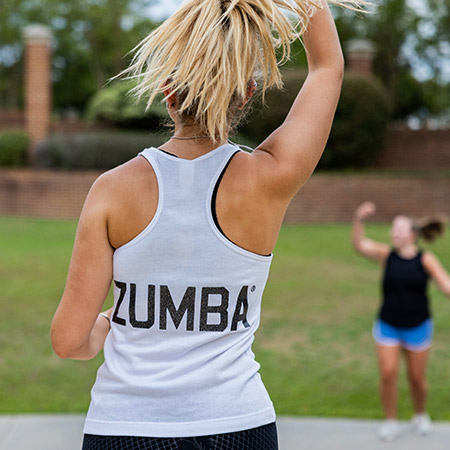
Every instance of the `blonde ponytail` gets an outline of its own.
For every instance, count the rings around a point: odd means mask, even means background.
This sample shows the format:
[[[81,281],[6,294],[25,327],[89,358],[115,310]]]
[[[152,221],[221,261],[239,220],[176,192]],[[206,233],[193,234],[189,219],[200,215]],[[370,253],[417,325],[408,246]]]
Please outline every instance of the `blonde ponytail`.
[[[413,228],[417,234],[419,238],[422,238],[426,241],[433,241],[438,237],[442,237],[445,233],[448,220],[447,216],[441,215],[434,215],[412,220],[413,224]]]
[[[148,96],[147,110],[151,105],[156,96],[166,88],[176,94],[178,113],[183,121],[190,120],[200,126],[202,131],[215,141],[222,141],[227,137],[232,121],[246,98],[250,80],[258,73],[262,86],[262,94],[272,86],[282,87],[282,82],[278,65],[290,58],[290,44],[304,33],[313,14],[322,7],[322,0],[190,0],[139,44],[134,50],[135,54],[130,67],[122,73],[137,81],[137,86],[132,92],[139,97]],[[360,0],[330,0],[329,2],[355,9],[364,1]],[[290,11],[298,17],[295,24],[281,10]],[[278,57],[276,49],[281,49]]]

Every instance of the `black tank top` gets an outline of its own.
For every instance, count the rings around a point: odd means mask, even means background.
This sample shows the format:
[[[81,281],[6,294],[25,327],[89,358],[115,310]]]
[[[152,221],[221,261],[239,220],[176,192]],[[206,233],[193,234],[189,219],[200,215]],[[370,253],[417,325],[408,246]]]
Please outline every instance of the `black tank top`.
[[[383,281],[383,303],[379,315],[382,320],[396,327],[415,327],[430,317],[429,301],[427,294],[428,281],[429,277],[422,264],[422,252],[419,252],[417,256],[411,259],[406,259],[402,258],[393,250],[389,255],[386,263]]]

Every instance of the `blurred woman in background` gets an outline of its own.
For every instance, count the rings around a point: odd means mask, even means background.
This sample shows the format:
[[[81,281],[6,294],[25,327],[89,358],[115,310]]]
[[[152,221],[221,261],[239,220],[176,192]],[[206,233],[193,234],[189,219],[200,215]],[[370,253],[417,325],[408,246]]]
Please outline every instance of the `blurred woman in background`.
[[[427,388],[426,371],[429,352],[432,343],[433,327],[427,290],[429,278],[433,279],[440,290],[450,298],[450,276],[433,253],[429,251],[422,251],[418,245],[419,238],[429,242],[444,234],[447,222],[445,217],[429,217],[417,220],[404,216],[394,218],[390,232],[392,245],[378,242],[365,237],[364,221],[376,212],[374,203],[366,202],[359,206],[354,215],[352,238],[354,249],[362,255],[379,263],[383,268],[383,302],[372,331],[377,347],[380,375],[380,393],[386,419],[379,431],[379,437],[384,440],[392,440],[399,434],[399,426],[396,420],[397,408],[397,378],[401,351],[405,353],[411,395],[415,412],[412,422],[413,429],[420,434],[428,434],[432,422],[426,411]]]

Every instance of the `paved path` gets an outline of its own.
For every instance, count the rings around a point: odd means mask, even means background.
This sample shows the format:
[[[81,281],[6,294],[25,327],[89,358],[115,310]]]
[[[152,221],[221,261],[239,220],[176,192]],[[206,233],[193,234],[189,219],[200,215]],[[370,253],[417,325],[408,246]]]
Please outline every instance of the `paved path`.
[[[388,443],[379,442],[376,437],[376,431],[380,422],[361,420],[330,419],[298,418],[280,417],[278,423],[280,450],[450,450],[450,423],[434,423],[432,433],[426,437],[422,437],[411,434],[407,423],[402,423],[403,432],[395,441]],[[18,415],[0,416],[0,450],[80,450],[84,417],[79,415]]]

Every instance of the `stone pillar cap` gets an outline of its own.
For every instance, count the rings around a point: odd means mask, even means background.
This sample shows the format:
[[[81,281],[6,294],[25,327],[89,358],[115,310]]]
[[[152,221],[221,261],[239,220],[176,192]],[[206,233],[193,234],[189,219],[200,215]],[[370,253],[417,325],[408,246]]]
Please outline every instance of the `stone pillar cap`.
[[[32,24],[27,26],[23,30],[23,35],[24,39],[28,42],[47,44],[50,44],[53,37],[52,33],[49,27],[41,24]]]
[[[352,39],[347,42],[345,46],[347,52],[353,55],[370,56],[374,56],[377,51],[376,44],[372,41],[365,39]]]

